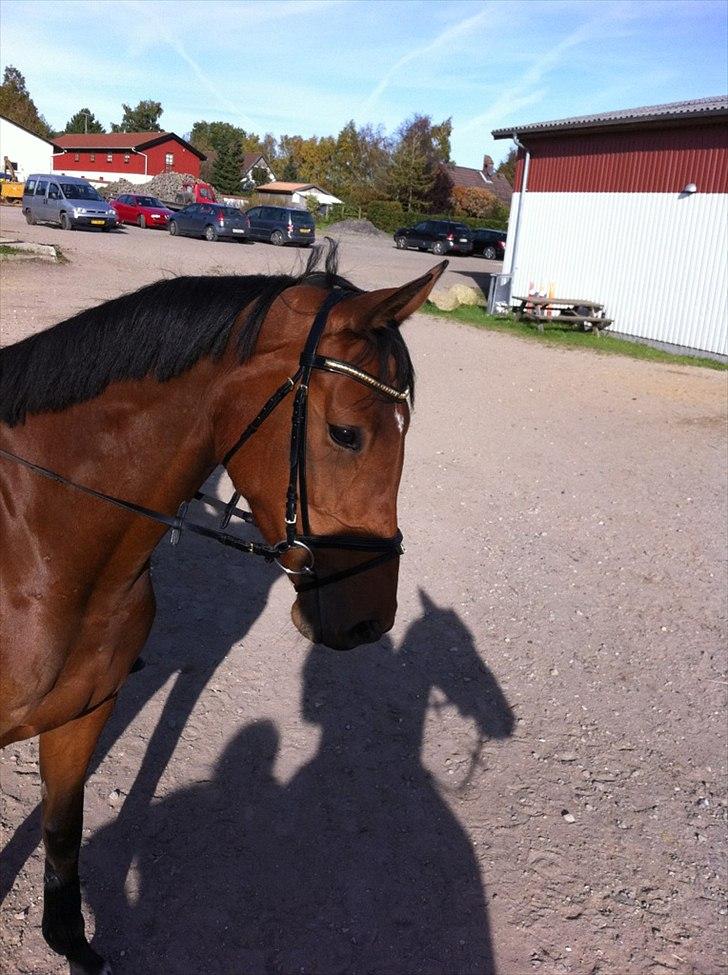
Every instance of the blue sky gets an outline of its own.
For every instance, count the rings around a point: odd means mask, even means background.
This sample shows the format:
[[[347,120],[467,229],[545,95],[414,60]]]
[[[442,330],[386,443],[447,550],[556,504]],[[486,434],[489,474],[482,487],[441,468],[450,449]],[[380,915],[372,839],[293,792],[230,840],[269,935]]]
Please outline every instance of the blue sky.
[[[728,4],[723,0],[349,0],[45,0],[1,0],[0,60],[21,69],[37,106],[52,126],[62,128],[74,111],[87,105],[107,125],[121,118],[121,104],[152,98],[163,103],[162,127],[182,135],[199,119],[228,121],[259,133],[316,135],[335,134],[349,120],[382,124],[389,133],[414,112],[453,118],[453,159],[461,165],[479,166],[486,151],[499,161],[509,144],[491,140],[490,129],[520,123],[726,93]]]

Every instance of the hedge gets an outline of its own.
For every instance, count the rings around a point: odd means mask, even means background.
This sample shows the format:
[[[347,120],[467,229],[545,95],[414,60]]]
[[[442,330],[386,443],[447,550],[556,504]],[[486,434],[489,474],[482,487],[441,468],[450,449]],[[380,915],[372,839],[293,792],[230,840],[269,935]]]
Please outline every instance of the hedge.
[[[346,205],[334,208],[337,220],[359,215],[366,218],[379,229],[388,233],[393,233],[401,227],[410,226],[425,220],[447,220],[461,223],[473,229],[485,227],[493,229],[506,230],[508,225],[507,219],[485,218],[476,218],[444,213],[438,214],[425,213],[414,211],[407,211],[396,201],[383,200],[372,202],[360,208]]]

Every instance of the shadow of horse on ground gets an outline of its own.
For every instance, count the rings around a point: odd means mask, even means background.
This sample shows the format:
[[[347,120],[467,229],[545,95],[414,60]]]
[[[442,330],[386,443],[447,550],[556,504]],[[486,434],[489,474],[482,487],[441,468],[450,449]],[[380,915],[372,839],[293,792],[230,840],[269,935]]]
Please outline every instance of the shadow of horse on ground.
[[[317,754],[285,783],[276,780],[275,766],[280,744],[277,729],[269,720],[248,725],[228,744],[210,781],[184,789],[140,809],[130,794],[119,818],[137,827],[123,830],[117,822],[94,834],[83,858],[92,872],[86,894],[107,920],[100,939],[119,974],[163,969],[172,975],[204,971],[250,975],[299,972],[399,975],[441,974],[494,975],[495,964],[482,878],[472,844],[421,758],[432,693],[473,723],[477,740],[509,737],[514,723],[512,712],[493,675],[478,657],[472,635],[454,611],[439,608],[422,593],[423,612],[397,648],[389,639],[344,655],[313,646],[305,663],[302,693],[302,719],[322,731]]]

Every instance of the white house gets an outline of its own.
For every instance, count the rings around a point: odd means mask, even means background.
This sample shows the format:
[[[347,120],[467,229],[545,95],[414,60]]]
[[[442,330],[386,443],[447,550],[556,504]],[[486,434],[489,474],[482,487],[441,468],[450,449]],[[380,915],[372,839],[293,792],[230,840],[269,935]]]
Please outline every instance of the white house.
[[[306,207],[308,198],[313,197],[318,201],[319,209],[326,212],[333,205],[342,203],[343,201],[314,184],[308,184],[289,182],[272,182],[258,187],[257,192],[263,196],[270,197],[271,203],[283,205],[295,205]]]
[[[35,134],[0,114],[0,160],[4,161],[7,156],[16,172],[18,180],[23,181],[30,173],[50,173],[53,169],[53,154],[56,148],[54,143]]]

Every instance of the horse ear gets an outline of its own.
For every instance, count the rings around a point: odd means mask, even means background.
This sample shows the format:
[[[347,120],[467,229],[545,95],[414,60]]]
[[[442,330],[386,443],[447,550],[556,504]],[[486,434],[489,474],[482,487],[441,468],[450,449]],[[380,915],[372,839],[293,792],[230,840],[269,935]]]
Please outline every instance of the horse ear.
[[[367,292],[341,304],[352,317],[344,326],[348,328],[359,326],[368,329],[379,327],[392,322],[399,324],[415,312],[426,300],[435,284],[450,263],[446,260],[434,267],[423,276],[399,288],[383,289]]]

